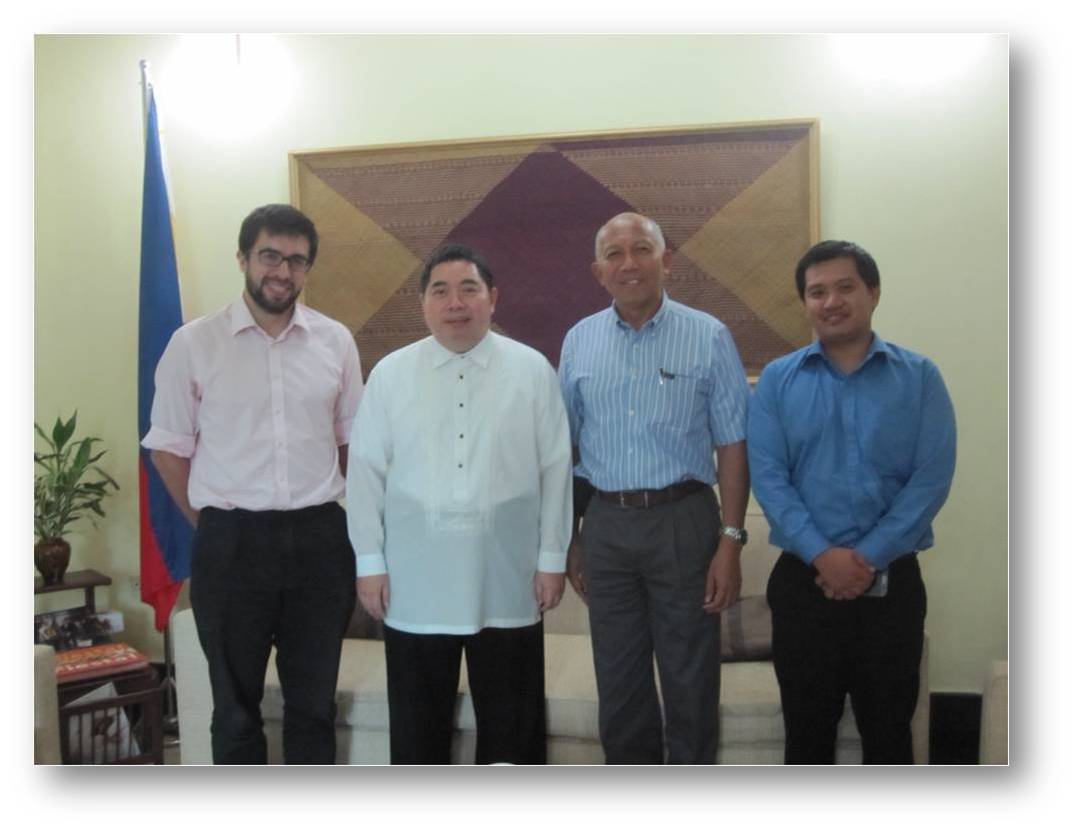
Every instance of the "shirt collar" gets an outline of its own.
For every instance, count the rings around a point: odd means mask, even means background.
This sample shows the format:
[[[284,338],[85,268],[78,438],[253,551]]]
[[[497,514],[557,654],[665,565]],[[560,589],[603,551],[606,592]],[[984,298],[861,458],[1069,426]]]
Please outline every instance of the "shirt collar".
[[[656,313],[642,326],[641,331],[659,326],[669,313],[669,308],[670,302],[665,290],[662,294],[661,304]],[[613,302],[610,308],[611,319],[618,329],[627,329],[634,331],[632,326],[621,318]]]
[[[456,353],[446,348],[434,337],[430,336],[431,346],[431,363],[433,369],[438,369],[457,358],[465,358],[472,361],[484,369],[487,368],[491,359],[494,346],[494,334],[490,329],[478,344],[465,353]]]
[[[240,295],[236,300],[231,303],[228,309],[231,335],[236,335],[240,332],[250,328],[259,328],[248,307],[244,296]],[[279,338],[285,337],[294,325],[309,332],[309,318],[302,304],[296,302],[293,307],[292,317],[287,326],[280,334]]]
[[[859,369],[869,363],[876,356],[881,354],[888,360],[896,359],[897,355],[886,342],[874,332],[870,345]],[[819,340],[815,340],[802,351],[799,366],[811,360],[822,360],[831,367],[831,363],[823,349]]]

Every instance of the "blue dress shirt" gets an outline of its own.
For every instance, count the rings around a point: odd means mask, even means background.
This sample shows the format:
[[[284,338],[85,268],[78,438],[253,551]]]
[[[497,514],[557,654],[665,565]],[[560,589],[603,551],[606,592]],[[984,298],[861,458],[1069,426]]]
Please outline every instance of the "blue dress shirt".
[[[897,556],[933,545],[931,523],[948,495],[955,467],[956,431],[953,407],[939,371],[930,359],[874,337],[863,364],[847,375],[829,361],[818,342],[775,361],[763,370],[750,404],[747,444],[753,490],[771,526],[770,542],[810,562],[830,547],[848,547],[859,551],[878,571],[886,568]]]
[[[689,479],[715,484],[714,448],[744,440],[749,389],[741,362],[728,329],[718,319],[665,297],[658,312],[637,331],[623,321],[612,306],[580,321],[567,334],[562,348],[559,375],[573,442],[581,457],[574,473],[589,480],[596,488],[607,491],[657,489]]]

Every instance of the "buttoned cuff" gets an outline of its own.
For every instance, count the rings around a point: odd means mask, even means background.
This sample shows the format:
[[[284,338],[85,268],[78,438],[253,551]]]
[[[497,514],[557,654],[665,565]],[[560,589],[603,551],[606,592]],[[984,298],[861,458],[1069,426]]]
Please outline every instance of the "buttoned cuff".
[[[386,559],[382,553],[374,553],[376,554],[360,555],[356,555],[356,573],[357,577],[361,577],[374,576],[387,573]]]
[[[153,425],[140,444],[147,449],[164,451],[183,458],[189,458],[193,456],[196,442],[194,437],[170,432]]]

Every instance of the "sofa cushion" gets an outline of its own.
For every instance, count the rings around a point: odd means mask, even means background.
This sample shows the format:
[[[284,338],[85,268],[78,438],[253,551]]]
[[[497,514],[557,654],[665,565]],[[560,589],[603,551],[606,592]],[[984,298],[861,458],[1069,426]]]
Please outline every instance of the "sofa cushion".
[[[369,615],[360,602],[356,602],[354,611],[344,637],[348,639],[355,638],[377,640],[383,640],[383,623]]]
[[[771,612],[764,595],[756,595],[742,598],[721,614],[721,662],[757,661],[770,660],[772,653],[772,633]]]
[[[588,635],[589,630],[588,607],[569,583],[565,588],[561,601],[556,607],[544,614],[544,630],[546,634]]]
[[[597,697],[590,639],[588,635],[545,634],[545,681],[547,730],[549,736],[591,739],[597,735]],[[464,661],[460,675],[460,695],[456,725],[462,731],[475,731],[476,723],[466,669]]]
[[[589,635],[549,635],[545,636],[546,687],[548,732],[550,736],[591,739],[598,734],[597,693]],[[724,664],[721,674],[720,719],[726,741],[768,739],[782,741],[783,729],[778,687],[770,660]],[[338,724],[366,730],[388,730],[387,686],[383,642],[353,639],[344,641],[336,698]],[[282,721],[283,699],[273,655],[268,667],[262,711],[265,721]],[[455,725],[466,732],[475,730],[473,707],[464,660],[460,669],[460,693]]]
[[[340,668],[336,693],[337,723],[361,729],[388,730],[388,711],[384,646],[383,641],[352,639],[343,640]],[[264,695],[262,705],[262,716],[265,721],[283,721],[283,698],[273,650],[266,674]]]
[[[590,739],[597,735],[597,696],[589,635],[545,635],[546,692],[549,735]],[[341,665],[336,696],[338,724],[369,730],[387,730],[389,722],[386,686],[386,671],[383,642],[351,639],[343,641]],[[282,720],[283,699],[273,655],[267,671],[262,711],[265,721]],[[456,726],[461,730],[474,731],[476,724],[464,660],[460,668],[460,694],[456,712]]]

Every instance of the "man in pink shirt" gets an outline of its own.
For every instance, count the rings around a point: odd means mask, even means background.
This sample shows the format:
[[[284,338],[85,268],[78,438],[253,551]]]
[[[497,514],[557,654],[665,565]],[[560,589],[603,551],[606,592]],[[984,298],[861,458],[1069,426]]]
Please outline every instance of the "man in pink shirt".
[[[254,210],[241,225],[237,258],[246,283],[242,295],[222,310],[187,323],[174,334],[157,367],[150,430],[143,440],[170,494],[197,529],[193,546],[191,600],[200,640],[208,661],[213,696],[212,743],[215,764],[265,764],[267,754],[260,709],[269,651],[274,645],[284,700],[284,762],[332,764],[335,760],[334,699],[342,639],[355,605],[355,558],[348,540],[345,515],[337,501],[343,496],[348,434],[362,390],[358,351],[345,326],[296,302],[317,253],[318,236],[312,221],[290,205],[267,205]]]

